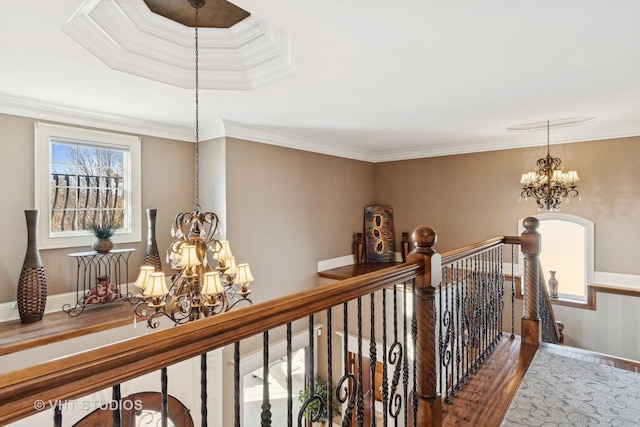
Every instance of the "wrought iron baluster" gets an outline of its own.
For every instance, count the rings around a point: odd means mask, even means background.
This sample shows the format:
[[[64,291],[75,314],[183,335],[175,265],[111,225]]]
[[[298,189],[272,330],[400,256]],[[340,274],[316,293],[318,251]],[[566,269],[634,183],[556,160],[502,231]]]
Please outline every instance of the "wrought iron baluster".
[[[307,349],[305,360],[306,370],[306,388],[309,392],[307,398],[303,403],[298,414],[298,427],[302,427],[303,421],[303,417],[310,421],[315,422],[319,420],[326,408],[325,396],[318,394],[316,388],[314,362],[316,360],[314,340],[314,314],[309,316],[308,332],[309,342]]]
[[[510,334],[511,339],[515,339],[515,262],[514,258],[515,254],[515,245],[512,244],[511,247],[511,336]]]
[[[208,422],[207,387],[207,353],[202,353],[200,356],[200,361],[201,381],[200,385],[201,389],[201,427],[207,427]]]
[[[383,365],[382,370],[382,382],[381,386],[382,400],[383,427],[387,427],[388,423],[387,413],[388,407],[388,381],[387,352],[387,312],[386,307],[387,303],[386,296],[386,288],[382,288],[382,349],[383,347],[382,361]]]
[[[54,427],[62,427],[62,409],[60,403],[61,402],[56,402],[54,409],[53,423]]]
[[[357,364],[357,386],[356,409],[356,421],[358,427],[363,427],[364,423],[364,400],[362,382],[363,384],[363,376],[362,363],[363,359],[362,346],[362,298],[358,296],[357,301],[357,339],[358,343]]]
[[[112,408],[112,423],[113,427],[120,427],[122,422],[122,415],[121,411],[122,405],[121,392],[120,383],[112,387],[112,399],[113,403]]]
[[[168,381],[167,368],[165,367],[161,369],[161,427],[168,427]]]
[[[481,297],[481,280],[478,269],[479,263],[479,258],[477,254],[473,258],[473,263],[474,279],[472,299],[472,315],[473,331],[472,346],[473,358],[471,372],[475,372],[478,367],[478,363],[481,344],[481,329],[480,325],[481,321],[481,309],[480,305]]]
[[[417,304],[416,297],[416,293],[415,278],[412,282],[412,310],[411,331],[413,347],[413,360],[412,367],[413,373],[412,400],[413,426],[417,426],[417,413],[418,403],[416,374],[417,370],[416,368],[417,360],[416,354],[417,352],[417,323],[416,308]]]
[[[445,355],[445,344],[443,334],[446,327],[445,322],[445,313],[443,310],[444,303],[443,302],[443,293],[446,292],[447,278],[448,280],[447,271],[447,266],[442,267],[442,282],[439,287],[438,298],[436,304],[436,319],[438,326],[438,353],[439,367],[438,371],[439,381],[439,392],[441,396],[444,396],[444,401],[450,404],[450,399],[448,399],[446,388]]]
[[[341,426],[344,427],[350,427],[351,425],[353,412],[355,405],[356,385],[355,376],[350,371],[350,361],[348,343],[349,330],[348,325],[348,303],[343,303],[343,330],[344,334],[343,339],[343,375],[336,385],[336,397],[339,402],[344,404],[346,401],[346,408],[343,414]]]
[[[240,342],[236,341],[234,344],[234,427],[241,427],[240,400]]]
[[[288,427],[292,427],[293,423],[293,395],[292,372],[292,325],[290,321],[286,327],[287,355],[287,413]]]
[[[482,318],[481,352],[480,362],[484,362],[487,345],[488,325],[489,327],[487,311],[488,305],[488,300],[487,259],[487,252],[480,253],[481,265],[481,277],[482,289],[481,296]]]
[[[466,257],[463,261],[464,280],[461,289],[461,301],[462,305],[461,309],[462,323],[462,354],[463,376],[462,382],[465,384],[469,374],[469,341],[470,335],[469,318],[468,314],[469,306],[468,288],[472,277],[469,271],[468,259]]]
[[[390,403],[388,411],[389,415],[393,418],[395,427],[399,425],[399,417],[402,406],[402,398],[398,390],[400,379],[401,368],[403,360],[403,348],[400,340],[397,319],[400,314],[398,308],[398,296],[397,285],[395,285],[393,289],[393,343],[388,351],[389,357],[389,363],[394,366],[394,370],[392,380],[390,394]]]
[[[263,400],[261,408],[262,409],[261,416],[261,426],[266,427],[271,426],[271,407],[269,389],[269,332],[265,331],[263,334]]]
[[[455,317],[457,325],[456,334],[456,347],[455,345],[456,359],[456,390],[461,390],[463,378],[462,359],[462,355],[461,353],[463,341],[464,325],[462,321],[461,308],[461,289],[463,285],[464,277],[464,271],[462,271],[462,280],[461,277],[461,261],[456,261],[455,280]]]
[[[370,423],[372,427],[376,427],[375,406],[375,382],[376,374],[377,354],[375,336],[375,294],[371,292],[370,297],[370,338],[369,351],[370,379],[370,388],[369,392],[370,406]]]
[[[333,405],[334,401],[333,382],[332,342],[332,309],[328,308],[326,312],[327,316],[327,403],[326,401],[327,409],[327,421],[329,425],[332,425],[333,415],[334,409]]]
[[[409,379],[408,358],[408,339],[409,331],[407,321],[408,302],[407,293],[407,284],[405,283],[403,291],[404,298],[403,305],[404,303],[403,318],[403,347],[404,351],[402,364],[403,390],[403,401],[405,402],[404,413],[404,426],[408,425],[408,394]],[[412,307],[412,312],[414,311],[414,307]]]
[[[497,274],[497,255],[496,248],[493,248],[490,252],[490,281],[491,285],[490,292],[491,305],[490,306],[490,322],[491,320],[490,345],[492,351],[496,344],[498,320],[496,316],[497,310],[497,293],[498,289]]]

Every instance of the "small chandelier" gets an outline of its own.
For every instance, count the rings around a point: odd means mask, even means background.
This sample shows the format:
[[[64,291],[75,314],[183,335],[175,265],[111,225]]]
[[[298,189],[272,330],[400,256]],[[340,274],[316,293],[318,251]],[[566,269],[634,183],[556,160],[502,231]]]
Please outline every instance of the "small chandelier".
[[[521,180],[522,188],[521,196],[519,201],[527,202],[529,198],[535,198],[539,210],[554,211],[560,211],[560,204],[564,201],[570,204],[570,197],[579,197],[576,182],[580,180],[575,170],[564,173],[560,158],[555,158],[550,155],[549,146],[549,134],[550,122],[547,120],[547,156],[536,161],[536,171],[522,174]],[[580,196],[577,200],[581,201]]]
[[[248,284],[255,281],[248,264],[237,264],[227,241],[219,241],[215,237],[219,224],[218,216],[212,212],[201,212],[199,201],[199,86],[198,63],[198,9],[204,6],[204,0],[186,0],[195,10],[195,110],[196,114],[195,127],[195,204],[192,212],[185,212],[177,214],[171,228],[171,235],[174,239],[167,251],[167,261],[174,271],[168,288],[165,273],[155,270],[154,266],[142,266],[135,285],[140,291],[135,311],[136,316],[146,316],[148,307],[152,311],[147,320],[148,326],[155,329],[160,325],[156,318],[166,316],[176,324],[180,324],[228,311],[243,301],[250,304]],[[211,266],[209,256],[217,262],[215,269]]]

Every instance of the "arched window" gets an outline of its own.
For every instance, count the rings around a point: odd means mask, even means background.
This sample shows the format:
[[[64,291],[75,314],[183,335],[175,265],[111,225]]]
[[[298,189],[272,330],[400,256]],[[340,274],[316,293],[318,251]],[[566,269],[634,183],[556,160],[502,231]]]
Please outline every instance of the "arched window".
[[[587,284],[593,282],[594,266],[594,223],[584,218],[564,213],[545,213],[534,216],[540,221],[539,231],[542,241],[540,259],[546,282],[550,276],[550,271],[555,271],[558,282],[558,294],[561,299],[566,299],[586,301],[587,297]]]

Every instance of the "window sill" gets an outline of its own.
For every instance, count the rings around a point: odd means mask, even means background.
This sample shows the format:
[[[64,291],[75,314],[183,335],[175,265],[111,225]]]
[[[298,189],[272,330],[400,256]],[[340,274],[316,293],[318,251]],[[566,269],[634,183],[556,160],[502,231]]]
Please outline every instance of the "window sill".
[[[595,310],[595,306],[590,299],[584,300],[567,298],[559,297],[554,298],[550,297],[550,300],[553,305],[557,305],[584,309]]]

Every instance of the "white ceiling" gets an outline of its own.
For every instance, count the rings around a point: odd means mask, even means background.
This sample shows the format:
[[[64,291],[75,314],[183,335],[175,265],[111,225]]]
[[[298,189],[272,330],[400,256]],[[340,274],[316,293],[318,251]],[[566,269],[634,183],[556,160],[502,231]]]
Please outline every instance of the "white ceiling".
[[[593,0],[544,0],[532,1],[494,0],[348,0],[238,0],[233,3],[252,13],[252,17],[291,37],[295,47],[291,70],[284,77],[248,90],[200,90],[201,139],[225,135],[369,161],[381,161],[546,144],[546,132],[508,132],[506,128],[518,124],[596,115],[597,119],[581,126],[557,128],[551,131],[552,143],[640,135],[640,2],[636,0],[597,1]],[[83,5],[83,0],[1,1],[0,6],[0,112],[185,140],[194,140],[194,91],[112,68],[62,29]],[[142,0],[88,0],[84,7],[100,3],[142,3]],[[202,38],[219,29],[201,29]],[[186,72],[191,73],[191,57],[187,57]]]

